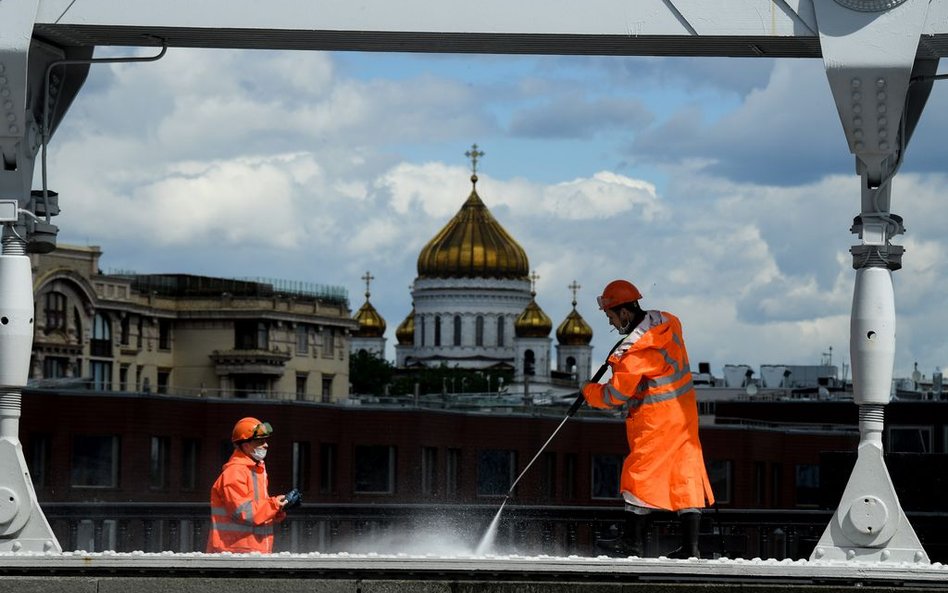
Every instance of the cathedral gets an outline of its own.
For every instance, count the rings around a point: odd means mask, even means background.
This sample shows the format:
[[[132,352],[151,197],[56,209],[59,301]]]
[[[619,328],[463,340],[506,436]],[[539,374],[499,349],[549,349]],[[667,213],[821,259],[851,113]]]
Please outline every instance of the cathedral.
[[[552,322],[536,301],[536,273],[531,274],[526,251],[493,216],[477,192],[477,160],[482,154],[475,145],[466,154],[472,161],[471,192],[458,211],[422,249],[417,259],[417,276],[412,285],[412,309],[396,330],[395,363],[398,368],[439,367],[490,370],[498,369],[513,370],[514,384],[507,387],[511,392],[524,391],[523,383],[529,382],[531,393],[570,391],[590,376],[592,330],[575,308],[578,285],[574,281],[569,287],[573,292],[573,308],[556,330],[556,360],[551,360]],[[351,338],[353,352],[363,349],[369,352],[384,353],[386,323],[369,301],[369,272],[363,278],[366,282],[366,301],[353,317],[360,325]]]

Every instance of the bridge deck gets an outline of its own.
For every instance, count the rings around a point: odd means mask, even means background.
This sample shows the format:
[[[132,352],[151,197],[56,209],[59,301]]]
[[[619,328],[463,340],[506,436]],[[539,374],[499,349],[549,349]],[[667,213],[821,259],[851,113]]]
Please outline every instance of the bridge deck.
[[[358,554],[288,554],[261,555],[142,553],[94,553],[75,552],[59,554],[0,554],[0,586],[3,590],[52,591],[87,591],[134,590],[143,593],[173,584],[174,591],[191,590],[212,591],[235,577],[255,591],[268,591],[274,582],[282,592],[298,590],[368,591],[499,591],[514,586],[520,591],[603,591],[623,587],[657,587],[666,592],[715,585],[715,591],[727,590],[727,586],[806,591],[859,589],[864,592],[873,588],[913,591],[948,590],[948,568],[940,564],[924,565],[792,560],[685,560],[590,557],[516,556],[460,556],[452,557]]]

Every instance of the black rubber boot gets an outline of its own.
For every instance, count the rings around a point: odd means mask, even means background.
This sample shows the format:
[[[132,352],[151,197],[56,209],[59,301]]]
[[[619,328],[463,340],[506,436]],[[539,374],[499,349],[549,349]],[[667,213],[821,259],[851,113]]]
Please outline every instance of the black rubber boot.
[[[649,515],[641,515],[626,511],[622,532],[617,536],[609,538],[598,538],[596,542],[596,549],[613,557],[627,557],[631,556],[644,557],[645,534],[648,528]]]
[[[689,558],[700,558],[698,543],[699,530],[701,515],[696,512],[690,512],[679,515],[681,538],[681,546],[677,549],[667,554],[668,558],[686,559]]]

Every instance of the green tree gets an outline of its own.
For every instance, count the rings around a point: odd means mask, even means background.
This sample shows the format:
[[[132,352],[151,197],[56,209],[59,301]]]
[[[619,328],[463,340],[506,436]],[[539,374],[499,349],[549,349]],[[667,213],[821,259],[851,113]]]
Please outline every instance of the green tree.
[[[349,370],[349,375],[352,392],[358,394],[365,394],[380,395],[385,393],[386,386],[391,383],[394,372],[394,368],[391,363],[375,354],[362,350],[350,355]]]

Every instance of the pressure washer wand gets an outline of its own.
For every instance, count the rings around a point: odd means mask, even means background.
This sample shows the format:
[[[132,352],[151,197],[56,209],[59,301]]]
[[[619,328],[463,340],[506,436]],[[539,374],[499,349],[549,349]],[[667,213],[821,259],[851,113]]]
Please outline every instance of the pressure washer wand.
[[[512,494],[515,487],[520,480],[526,473],[556,435],[569,418],[578,411],[585,401],[584,395],[580,394],[568,410],[567,414],[542,446],[520,474],[513,482],[505,498],[504,504],[507,498]],[[608,356],[606,361],[599,369],[591,379],[590,382],[598,382],[608,368]],[[621,342],[621,339],[613,348],[610,352],[610,355]]]

